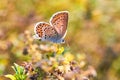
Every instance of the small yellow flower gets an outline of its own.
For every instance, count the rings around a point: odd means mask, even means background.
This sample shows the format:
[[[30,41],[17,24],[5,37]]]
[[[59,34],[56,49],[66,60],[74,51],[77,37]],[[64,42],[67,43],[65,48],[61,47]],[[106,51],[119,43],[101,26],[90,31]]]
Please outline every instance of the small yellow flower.
[[[69,61],[65,59],[66,60],[62,63],[65,64],[69,64]]]
[[[65,60],[69,62],[73,60],[74,58],[74,56],[70,53],[69,52],[64,55],[65,56]]]
[[[58,63],[57,62],[53,62],[53,67],[56,67],[54,68],[58,67]]]
[[[62,54],[64,50],[64,47],[60,47],[59,49],[58,47],[57,54]]]

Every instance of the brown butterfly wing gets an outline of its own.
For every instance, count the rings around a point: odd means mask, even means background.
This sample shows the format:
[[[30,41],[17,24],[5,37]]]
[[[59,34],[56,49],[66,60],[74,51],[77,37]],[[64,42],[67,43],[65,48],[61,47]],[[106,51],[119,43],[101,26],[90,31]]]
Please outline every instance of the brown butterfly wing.
[[[35,26],[34,30],[35,34],[37,34],[41,39],[44,35],[44,28],[49,27],[50,27],[50,25],[44,22],[38,22]]]
[[[65,29],[67,29],[68,19],[68,12],[66,11],[60,11],[62,12],[55,13],[50,20],[50,24],[54,27],[55,27],[56,30],[60,37],[61,38],[63,38],[64,37],[67,30]]]
[[[42,41],[46,40],[51,41],[55,41],[57,38],[57,32],[54,27],[53,27],[49,24],[45,22],[41,22],[37,23],[34,30],[35,30],[35,34],[39,35],[37,36],[41,38],[41,40],[44,40]]]

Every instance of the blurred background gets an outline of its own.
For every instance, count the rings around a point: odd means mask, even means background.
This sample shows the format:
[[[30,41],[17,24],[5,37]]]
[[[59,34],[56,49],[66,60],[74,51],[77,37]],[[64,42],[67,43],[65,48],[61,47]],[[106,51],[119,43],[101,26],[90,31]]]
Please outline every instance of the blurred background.
[[[12,73],[11,65],[12,66],[14,62],[18,63],[22,61],[26,61],[28,57],[26,57],[22,54],[25,46],[23,36],[25,31],[29,31],[33,36],[34,32],[34,24],[40,21],[44,21],[49,22],[50,17],[56,12],[61,11],[69,11],[69,15],[68,30],[67,34],[65,38],[66,43],[63,46],[68,49],[72,54],[76,56],[78,55],[82,55],[86,57],[87,64],[94,66],[97,72],[97,76],[95,80],[120,80],[120,0],[1,0],[0,3],[0,75],[2,76],[9,73]],[[6,80],[8,79],[2,78],[0,78],[0,80]]]

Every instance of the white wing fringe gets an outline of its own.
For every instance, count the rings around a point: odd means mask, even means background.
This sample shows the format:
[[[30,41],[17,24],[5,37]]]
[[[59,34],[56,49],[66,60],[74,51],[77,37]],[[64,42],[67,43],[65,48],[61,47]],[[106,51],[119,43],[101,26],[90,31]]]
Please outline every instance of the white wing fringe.
[[[32,36],[34,37],[32,38],[37,39],[42,39],[36,34]]]

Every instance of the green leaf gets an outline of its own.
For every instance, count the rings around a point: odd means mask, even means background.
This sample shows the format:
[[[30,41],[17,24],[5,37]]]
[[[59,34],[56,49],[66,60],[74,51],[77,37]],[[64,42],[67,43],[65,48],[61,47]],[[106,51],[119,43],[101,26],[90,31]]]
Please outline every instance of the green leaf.
[[[9,74],[7,75],[5,75],[5,77],[10,78],[12,80],[16,80],[16,79],[13,75]]]

